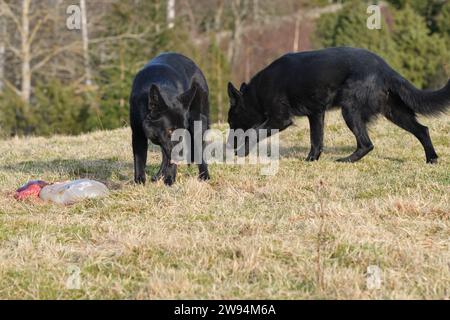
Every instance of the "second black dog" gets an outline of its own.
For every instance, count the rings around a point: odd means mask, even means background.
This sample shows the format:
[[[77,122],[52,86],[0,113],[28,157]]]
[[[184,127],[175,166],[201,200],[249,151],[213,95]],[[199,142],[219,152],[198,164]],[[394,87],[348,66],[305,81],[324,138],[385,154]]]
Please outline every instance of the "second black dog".
[[[292,124],[293,116],[308,116],[310,127],[311,150],[305,160],[311,161],[318,160],[323,148],[324,121],[325,111],[333,107],[341,107],[343,116],[348,127],[356,137],[357,145],[356,151],[347,157],[337,160],[344,162],[354,162],[359,160],[372,150],[373,146],[367,131],[367,123],[380,113],[397,125],[413,134],[421,143],[425,151],[427,163],[435,163],[438,157],[433,147],[427,127],[420,124],[416,119],[416,113],[427,115],[436,115],[450,108],[450,82],[443,88],[433,92],[419,90],[393,70],[382,58],[366,50],[346,47],[339,47],[315,51],[287,54],[278,59],[254,76],[248,85],[244,83],[238,91],[230,83],[228,88],[231,106],[228,119],[231,129],[276,129],[283,130]],[[239,154],[246,154],[250,151],[247,143],[237,147],[246,149]],[[234,140],[228,142],[236,148]]]
[[[146,179],[145,171],[147,158],[148,139],[161,147],[162,155],[162,163],[158,172],[153,176],[152,181],[156,181],[163,178],[166,185],[172,185],[176,179],[177,166],[171,159],[172,150],[176,143],[171,140],[172,133],[177,129],[187,129],[194,139],[194,121],[201,121],[202,135],[209,127],[209,103],[208,96],[209,92],[206,80],[200,69],[191,60],[184,56],[176,53],[166,53],[158,56],[149,62],[142,70],[138,72],[134,80],[130,97],[130,119],[132,131],[132,143],[134,159],[134,179],[136,183],[145,183]],[[199,178],[203,180],[209,179],[208,168],[202,157],[199,166]],[[196,151],[203,149],[203,139],[201,146],[195,144],[192,138],[191,153],[192,158]]]

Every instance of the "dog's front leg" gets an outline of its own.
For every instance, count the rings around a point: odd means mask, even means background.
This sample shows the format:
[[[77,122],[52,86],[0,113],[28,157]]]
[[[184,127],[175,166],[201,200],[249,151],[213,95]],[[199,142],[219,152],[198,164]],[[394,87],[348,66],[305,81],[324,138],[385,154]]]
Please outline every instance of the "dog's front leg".
[[[162,146],[161,148],[163,156],[163,163],[161,167],[161,171],[160,176],[164,179],[164,183],[169,186],[170,186],[175,183],[176,179],[177,169],[177,164],[173,163],[171,160],[171,154],[170,149],[166,147],[166,148]]]
[[[191,148],[192,152],[191,161],[194,162],[195,158],[200,159],[201,163],[198,163],[199,174],[198,178],[203,181],[211,179],[208,170],[208,165],[205,160],[203,155],[203,151],[204,151],[206,146],[206,142],[204,141],[205,133],[209,128],[208,121],[204,116],[202,119],[202,132],[201,136],[197,137],[192,140]],[[199,139],[202,143],[196,143]],[[200,144],[201,150],[199,147]],[[192,137],[192,132],[191,135]]]
[[[164,175],[166,168],[169,164],[169,161],[167,157],[163,151],[162,153],[162,162],[160,167],[158,171],[152,178],[152,182],[155,182],[161,179]]]
[[[162,162],[160,167],[157,173],[152,177],[152,181],[154,182],[158,181],[162,178],[164,179],[164,183],[167,185],[171,186],[176,181],[177,165],[172,163],[170,163],[170,159],[169,159],[164,151],[162,153]]]
[[[199,173],[199,179],[202,180],[208,180],[210,179],[209,170],[208,172],[208,167],[207,163],[203,160],[202,159],[202,163],[198,165]]]
[[[173,185],[175,183],[176,179],[177,169],[177,165],[173,163],[169,163],[167,167],[165,168],[165,172],[163,173],[164,177],[164,183],[169,186]]]

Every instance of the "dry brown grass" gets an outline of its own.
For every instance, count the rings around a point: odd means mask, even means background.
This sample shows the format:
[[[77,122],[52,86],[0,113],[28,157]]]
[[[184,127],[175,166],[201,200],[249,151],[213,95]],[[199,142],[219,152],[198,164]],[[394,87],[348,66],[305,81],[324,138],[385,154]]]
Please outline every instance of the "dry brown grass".
[[[142,187],[131,184],[132,160],[129,128],[74,137],[12,139],[0,142],[0,298],[130,298],[134,299],[185,298],[285,298],[289,299],[334,298],[342,299],[381,298],[397,299],[428,298],[450,298],[450,199],[450,116],[422,120],[429,126],[440,160],[438,165],[426,165],[422,148],[415,138],[382,119],[370,128],[375,150],[357,164],[343,164],[332,161],[352,151],[355,141],[337,112],[327,115],[326,152],[318,163],[304,163],[309,136],[305,119],[299,119],[296,126],[281,134],[282,158],[277,176],[259,176],[259,166],[211,166],[212,180],[208,183],[197,182],[195,167],[181,166],[177,184],[169,189],[160,183]],[[89,201],[66,207],[28,202],[16,202],[9,193],[28,180],[37,178],[53,181],[89,176],[105,182],[114,190],[110,196],[101,200]],[[369,265],[378,265],[382,271],[382,285],[378,291],[366,288],[366,270]],[[81,290],[68,290],[65,285],[69,269],[73,264],[81,269]],[[155,149],[151,152],[149,172],[156,171],[160,153]]]

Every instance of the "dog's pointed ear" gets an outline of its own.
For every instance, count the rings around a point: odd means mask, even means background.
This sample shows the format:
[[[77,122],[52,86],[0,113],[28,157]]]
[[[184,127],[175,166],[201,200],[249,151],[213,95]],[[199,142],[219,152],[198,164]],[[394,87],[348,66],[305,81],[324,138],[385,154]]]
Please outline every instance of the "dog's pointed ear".
[[[185,109],[189,110],[193,104],[193,103],[198,91],[198,85],[194,82],[191,87],[191,88],[186,91],[177,97],[177,98],[182,104]]]
[[[240,90],[238,90],[242,93],[244,93],[244,92],[247,88],[248,87],[247,83],[243,82],[240,87]]]
[[[165,104],[158,87],[154,84],[153,83],[149,90],[148,99],[148,106],[149,110],[152,114],[156,114],[161,111],[162,111],[165,105]]]
[[[230,101],[231,106],[233,109],[233,107],[238,105],[240,100],[242,96],[242,93],[235,88],[231,82],[229,82],[228,85],[228,94]]]

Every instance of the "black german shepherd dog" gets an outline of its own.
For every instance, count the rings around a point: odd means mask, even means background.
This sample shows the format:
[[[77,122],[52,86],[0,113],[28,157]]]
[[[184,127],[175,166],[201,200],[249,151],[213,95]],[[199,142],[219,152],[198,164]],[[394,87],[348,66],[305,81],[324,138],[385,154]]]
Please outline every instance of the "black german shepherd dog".
[[[204,75],[194,62],[182,55],[175,53],[165,53],[156,57],[146,64],[143,69],[138,72],[134,80],[130,97],[130,120],[132,131],[132,143],[134,159],[134,179],[136,183],[145,183],[146,179],[145,171],[147,158],[148,140],[162,148],[162,164],[156,175],[152,177],[152,182],[163,178],[166,185],[172,185],[176,179],[177,165],[172,162],[171,156],[172,150],[176,143],[171,141],[171,135],[175,129],[188,129],[193,139],[194,121],[202,121],[202,135],[209,127],[209,102],[208,98],[209,90]],[[203,180],[209,179],[208,166],[203,160],[199,167],[199,178]],[[191,149],[191,157],[193,158],[196,150],[202,150],[192,142]]]
[[[413,134],[421,143],[425,150],[427,163],[436,163],[438,158],[431,141],[428,129],[416,120],[416,113],[427,115],[435,115],[445,112],[450,105],[450,80],[444,88],[433,92],[418,90],[389,66],[382,58],[366,50],[347,47],[337,47],[315,51],[286,54],[255,75],[248,84],[243,83],[239,91],[229,82],[228,89],[231,107],[229,111],[228,120],[231,129],[273,129],[284,130],[292,124],[293,116],[307,116],[310,124],[310,132],[311,148],[306,160],[311,161],[319,160],[323,147],[324,123],[325,110],[335,107],[341,107],[345,122],[356,138],[357,146],[356,150],[350,156],[337,160],[341,162],[357,162],[374,148],[368,134],[367,125],[377,114],[382,114],[395,124]],[[241,154],[247,155],[249,151],[248,143],[237,147],[234,142],[228,141],[234,149],[245,148]]]

